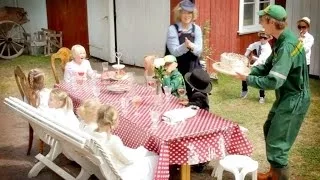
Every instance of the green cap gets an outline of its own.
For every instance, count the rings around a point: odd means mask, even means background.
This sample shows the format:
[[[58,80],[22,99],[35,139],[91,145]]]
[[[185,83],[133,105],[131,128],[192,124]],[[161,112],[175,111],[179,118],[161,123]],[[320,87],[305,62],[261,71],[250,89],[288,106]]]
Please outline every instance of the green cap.
[[[280,21],[285,20],[283,19],[287,17],[287,15],[286,11],[282,6],[278,5],[270,5],[264,9],[259,11],[258,14],[259,16],[268,15],[275,19]]]
[[[165,63],[168,63],[177,62],[177,60],[175,56],[171,55],[166,55],[164,58]]]

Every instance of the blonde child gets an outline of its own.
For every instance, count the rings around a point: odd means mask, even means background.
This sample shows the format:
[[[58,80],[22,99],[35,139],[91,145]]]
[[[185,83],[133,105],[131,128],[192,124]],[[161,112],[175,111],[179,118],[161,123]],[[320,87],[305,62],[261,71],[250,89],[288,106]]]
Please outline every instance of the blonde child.
[[[31,96],[33,96],[35,101],[36,102],[32,102],[34,106],[40,109],[43,109],[48,108],[48,103],[50,91],[49,89],[45,88],[45,84],[44,81],[45,75],[41,70],[37,69],[33,69],[29,71],[28,76],[28,80],[31,90]]]
[[[114,107],[106,105],[102,105],[98,111],[98,116],[97,120],[98,128],[94,134],[100,141],[104,146],[106,151],[111,154],[110,158],[111,157],[116,169],[119,171],[123,179],[130,179],[149,180],[153,179],[155,166],[157,165],[158,157],[157,155],[147,150],[141,146],[136,149],[132,149],[124,145],[121,139],[117,136],[112,134],[112,130],[117,126],[119,116],[118,112]]]
[[[101,103],[96,99],[88,99],[83,102],[81,106],[77,109],[77,113],[80,120],[80,124],[79,128],[83,131],[90,134],[95,130],[99,127],[98,126],[96,122],[97,120],[97,115],[98,111],[101,106]]]
[[[74,45],[71,50],[72,52],[72,54],[73,60],[67,63],[65,69],[64,76],[64,80],[68,82],[71,80],[72,76],[82,76],[84,80],[87,76],[91,76],[90,77],[93,75],[93,71],[91,66],[89,60],[86,59],[86,51],[84,47],[80,45]]]
[[[75,115],[73,111],[73,104],[71,99],[66,92],[60,89],[56,88],[54,88],[50,93],[49,99],[48,106],[50,109],[49,111],[51,114],[55,119],[59,123],[71,129],[74,129],[74,127],[79,127],[79,121]]]

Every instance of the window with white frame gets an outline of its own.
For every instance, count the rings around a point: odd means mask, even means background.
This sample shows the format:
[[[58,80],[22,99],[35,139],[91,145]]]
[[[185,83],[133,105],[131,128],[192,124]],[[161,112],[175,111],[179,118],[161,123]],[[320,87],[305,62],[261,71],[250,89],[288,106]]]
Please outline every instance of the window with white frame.
[[[239,0],[239,29],[238,33],[241,34],[245,34],[257,32],[261,29],[261,25],[259,23],[259,17],[257,13],[260,10],[262,10],[268,6],[268,5],[273,4],[275,0]]]

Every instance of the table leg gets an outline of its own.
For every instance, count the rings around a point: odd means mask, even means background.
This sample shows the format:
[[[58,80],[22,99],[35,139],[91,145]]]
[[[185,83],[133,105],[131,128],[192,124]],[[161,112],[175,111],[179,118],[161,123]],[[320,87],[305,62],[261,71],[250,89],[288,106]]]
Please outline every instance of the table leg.
[[[186,164],[182,164],[184,165],[181,165],[181,169],[180,171],[181,177],[180,175],[181,179],[182,180],[189,180],[191,179],[190,174],[190,165]]]

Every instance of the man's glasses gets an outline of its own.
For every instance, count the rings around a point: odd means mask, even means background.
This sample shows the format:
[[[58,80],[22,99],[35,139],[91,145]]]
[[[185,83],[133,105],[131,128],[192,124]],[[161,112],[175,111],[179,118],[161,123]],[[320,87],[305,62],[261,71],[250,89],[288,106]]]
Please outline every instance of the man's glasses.
[[[298,25],[298,29],[306,29],[307,27],[306,26],[302,26]]]

